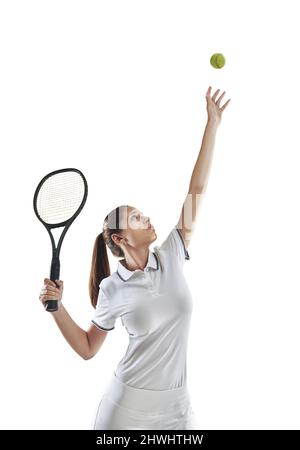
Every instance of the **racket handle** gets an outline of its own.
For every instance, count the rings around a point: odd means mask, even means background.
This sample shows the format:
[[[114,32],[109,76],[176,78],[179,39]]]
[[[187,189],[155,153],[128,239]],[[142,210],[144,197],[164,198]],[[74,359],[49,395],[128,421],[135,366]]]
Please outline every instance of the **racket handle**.
[[[50,280],[54,282],[57,287],[59,287],[56,281],[54,281],[59,279],[60,271],[60,263],[59,258],[54,256],[52,259],[50,273]],[[45,301],[45,308],[47,312],[53,312],[58,310],[58,301],[56,300],[49,300]]]
[[[45,307],[46,311],[51,312],[57,311],[58,309],[58,301],[56,300],[49,300],[45,302]]]

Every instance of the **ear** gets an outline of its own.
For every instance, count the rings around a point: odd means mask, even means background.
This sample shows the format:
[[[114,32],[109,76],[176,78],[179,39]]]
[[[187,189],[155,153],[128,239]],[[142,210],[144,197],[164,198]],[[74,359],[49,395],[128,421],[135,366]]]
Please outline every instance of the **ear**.
[[[115,244],[118,244],[120,239],[118,235],[114,233],[111,235],[111,238]]]
[[[117,235],[118,234],[113,233],[111,237],[113,240],[117,245],[121,244],[125,244],[126,246],[127,240],[125,237]]]

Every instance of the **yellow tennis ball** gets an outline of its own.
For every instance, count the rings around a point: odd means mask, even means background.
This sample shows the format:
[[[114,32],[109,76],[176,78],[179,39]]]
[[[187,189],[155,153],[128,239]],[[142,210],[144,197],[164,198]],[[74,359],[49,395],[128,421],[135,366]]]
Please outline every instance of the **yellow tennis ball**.
[[[218,69],[222,68],[225,64],[225,58],[223,54],[219,53],[216,53],[212,55],[210,59],[210,63],[213,67]]]

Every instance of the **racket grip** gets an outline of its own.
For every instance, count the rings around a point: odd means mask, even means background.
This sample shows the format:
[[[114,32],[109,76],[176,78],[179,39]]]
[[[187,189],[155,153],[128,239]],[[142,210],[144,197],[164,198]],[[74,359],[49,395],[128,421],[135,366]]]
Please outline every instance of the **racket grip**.
[[[47,312],[53,312],[58,310],[58,301],[56,300],[47,300],[45,303],[45,308]]]
[[[60,271],[60,262],[58,257],[54,256],[52,259],[50,273],[50,280],[54,282],[55,283],[57,287],[59,287],[56,281],[57,280],[59,279]],[[45,310],[48,312],[53,312],[58,310],[58,301],[56,300],[49,300],[45,301]]]

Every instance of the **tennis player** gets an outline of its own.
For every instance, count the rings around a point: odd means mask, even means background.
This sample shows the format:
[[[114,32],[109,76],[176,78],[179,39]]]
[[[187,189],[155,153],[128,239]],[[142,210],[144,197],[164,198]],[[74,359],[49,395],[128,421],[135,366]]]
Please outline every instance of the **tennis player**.
[[[187,384],[187,373],[186,360],[190,321],[193,307],[191,295],[183,271],[185,261],[190,260],[188,249],[201,199],[205,192],[212,160],[216,132],[221,122],[222,114],[230,99],[220,108],[220,102],[226,91],[216,100],[219,89],[211,97],[211,86],[206,93],[208,118],[199,154],[191,176],[188,192],[182,208],[178,222],[172,229],[162,244],[151,250],[150,245],[158,238],[149,217],[137,208],[127,205],[118,206],[105,217],[102,232],[97,236],[93,251],[89,287],[91,302],[96,311],[86,332],[74,322],[62,304],[63,280],[57,280],[59,288],[48,278],[44,278],[44,286],[39,294],[41,302],[52,299],[58,300],[58,310],[51,313],[66,340],[77,353],[85,359],[90,359],[99,351],[109,331],[113,330],[118,317],[128,333],[129,343],[125,354],[116,367],[101,399],[94,419],[93,428],[97,430],[147,429],[174,430],[199,429],[199,424],[193,409]],[[115,272],[111,273],[107,252],[107,245],[115,257],[120,258]]]

